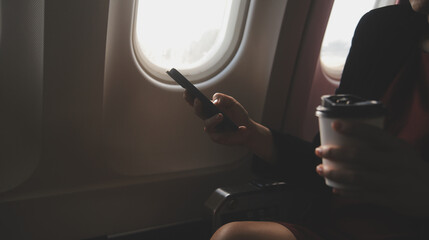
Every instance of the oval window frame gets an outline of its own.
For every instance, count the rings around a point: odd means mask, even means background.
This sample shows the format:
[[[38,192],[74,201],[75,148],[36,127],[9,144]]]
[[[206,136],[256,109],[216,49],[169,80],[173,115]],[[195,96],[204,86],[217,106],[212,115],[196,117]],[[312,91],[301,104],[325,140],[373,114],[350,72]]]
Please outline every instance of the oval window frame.
[[[203,65],[187,69],[179,68],[181,67],[171,66],[171,68],[175,67],[193,83],[195,84],[205,82],[211,79],[222,71],[232,60],[235,56],[242,42],[249,6],[250,0],[240,0],[233,3],[231,7],[231,11],[235,11],[235,16],[229,18],[227,26],[230,26],[233,20],[233,27],[227,27],[225,36],[226,35],[230,34],[229,39],[229,43],[223,52],[223,54],[214,54],[217,59],[213,64],[207,66]],[[134,6],[131,42],[133,53],[140,69],[148,79],[167,86],[177,85],[166,73],[167,69],[151,63],[144,54],[139,46],[136,30],[139,0],[135,0]]]

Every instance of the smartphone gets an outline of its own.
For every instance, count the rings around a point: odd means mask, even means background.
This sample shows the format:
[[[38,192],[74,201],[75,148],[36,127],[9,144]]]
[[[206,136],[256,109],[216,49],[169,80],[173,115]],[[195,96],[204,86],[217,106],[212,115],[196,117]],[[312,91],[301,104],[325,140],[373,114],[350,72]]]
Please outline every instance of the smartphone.
[[[185,89],[191,94],[202,102],[203,111],[203,115],[205,118],[209,118],[215,115],[221,112],[224,118],[220,124],[216,126],[216,129],[220,131],[234,131],[238,129],[237,125],[235,124],[223,113],[202,93],[187,79],[178,71],[174,67],[169,71],[167,71],[167,74],[181,86]]]

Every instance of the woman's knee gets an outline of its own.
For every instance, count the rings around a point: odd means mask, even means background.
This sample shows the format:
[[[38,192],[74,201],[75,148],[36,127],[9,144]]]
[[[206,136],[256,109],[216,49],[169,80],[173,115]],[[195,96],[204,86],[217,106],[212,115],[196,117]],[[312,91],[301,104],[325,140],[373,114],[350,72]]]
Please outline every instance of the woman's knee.
[[[261,222],[245,221],[240,222],[232,222],[224,225],[216,231],[210,240],[240,240],[238,239],[255,240],[263,239],[266,240],[296,240],[294,236],[287,228],[280,224],[273,222]]]
[[[211,240],[225,240],[242,239],[247,231],[247,226],[246,222],[231,222],[224,225],[217,230],[212,237]]]

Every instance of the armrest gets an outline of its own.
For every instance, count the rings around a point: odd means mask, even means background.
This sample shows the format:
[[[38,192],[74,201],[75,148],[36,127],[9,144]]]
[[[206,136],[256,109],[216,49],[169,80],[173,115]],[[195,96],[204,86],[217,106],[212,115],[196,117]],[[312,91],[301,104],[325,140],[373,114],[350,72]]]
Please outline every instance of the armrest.
[[[285,182],[262,182],[254,181],[247,184],[227,187],[222,187],[215,190],[205,203],[206,208],[209,210],[209,214],[212,222],[212,230],[215,231],[221,226],[229,222],[246,220],[251,221],[282,221],[294,223],[302,223],[312,207],[315,198],[315,194],[303,190],[296,186],[288,184]]]

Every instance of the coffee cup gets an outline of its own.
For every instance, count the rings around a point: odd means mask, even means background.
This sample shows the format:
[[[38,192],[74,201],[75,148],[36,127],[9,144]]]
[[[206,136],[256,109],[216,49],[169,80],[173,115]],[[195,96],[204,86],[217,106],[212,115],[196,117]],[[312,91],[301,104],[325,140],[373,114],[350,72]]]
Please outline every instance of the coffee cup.
[[[319,120],[319,125],[321,145],[351,146],[360,144],[357,140],[339,133],[332,128],[332,123],[335,121],[340,120],[344,122],[359,122],[383,128],[385,115],[385,109],[380,101],[368,100],[352,95],[340,94],[338,95],[326,95],[321,97],[321,105],[318,106],[316,110],[316,115]],[[333,161],[323,158],[321,163],[330,168],[351,168],[356,167],[349,163],[342,163],[337,161]],[[328,186],[342,189],[347,188],[349,189],[353,187],[349,186],[325,178],[325,182]]]

